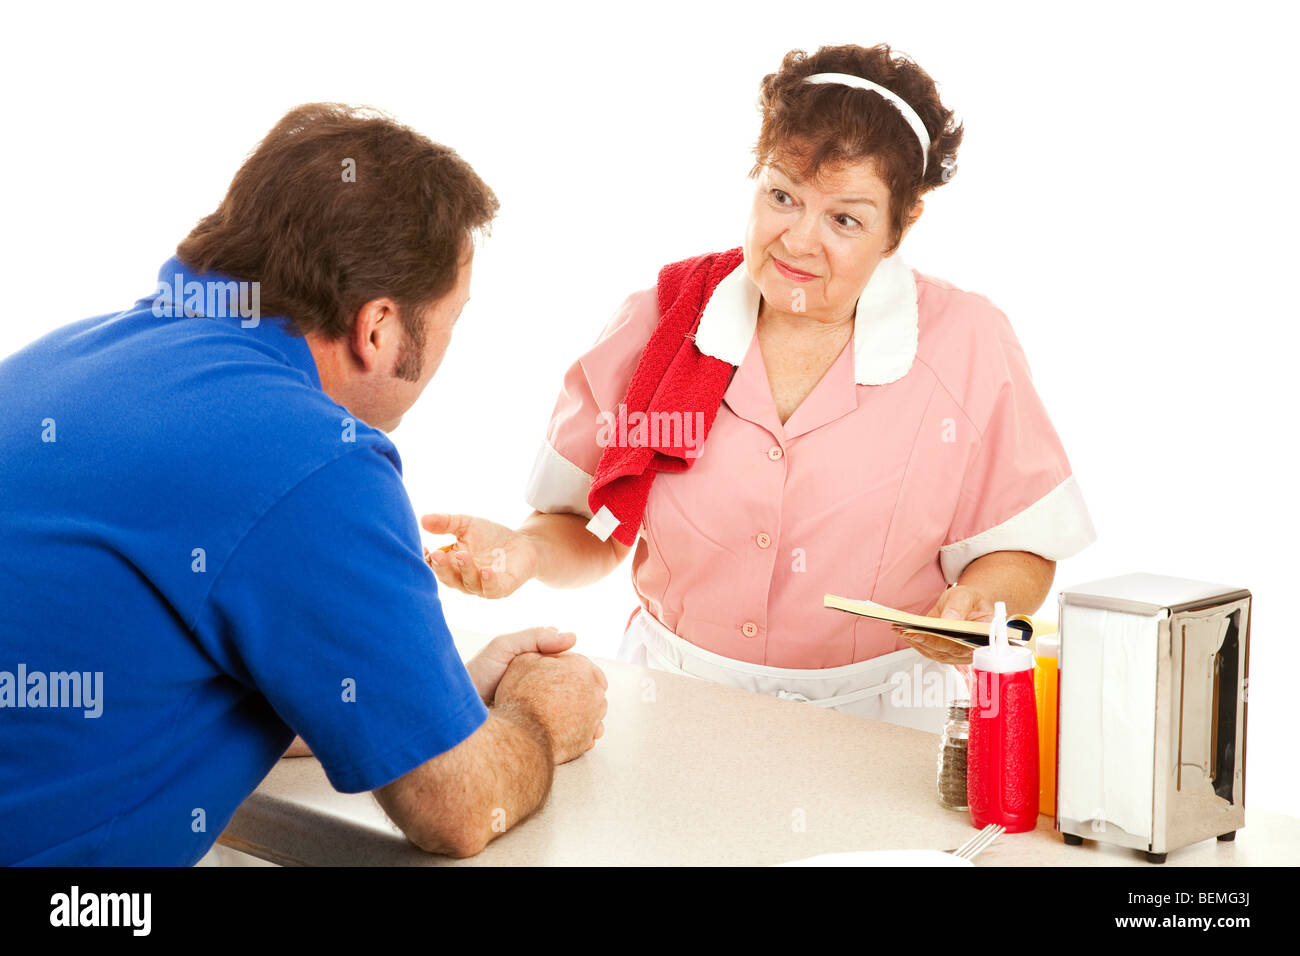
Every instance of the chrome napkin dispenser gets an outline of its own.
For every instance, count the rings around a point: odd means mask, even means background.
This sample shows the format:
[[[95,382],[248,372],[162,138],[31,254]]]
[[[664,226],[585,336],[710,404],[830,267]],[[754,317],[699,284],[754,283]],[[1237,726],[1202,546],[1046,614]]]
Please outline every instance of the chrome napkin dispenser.
[[[1212,837],[1230,841],[1244,824],[1246,706],[1251,593],[1246,589],[1136,572],[1074,587],[1059,593],[1060,679],[1058,725],[1057,827],[1071,846],[1088,839],[1144,850],[1150,862],[1164,862],[1167,852]]]

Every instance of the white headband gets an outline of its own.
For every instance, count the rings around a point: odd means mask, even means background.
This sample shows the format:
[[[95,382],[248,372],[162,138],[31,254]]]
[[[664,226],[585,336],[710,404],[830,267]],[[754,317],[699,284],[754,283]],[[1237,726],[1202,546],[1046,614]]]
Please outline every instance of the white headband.
[[[804,82],[817,84],[832,83],[876,92],[894,105],[916,134],[922,147],[923,163],[922,173],[924,177],[928,162],[928,153],[930,145],[930,139],[925,127],[919,116],[900,96],[880,85],[859,76],[840,73],[820,73],[806,77]]]

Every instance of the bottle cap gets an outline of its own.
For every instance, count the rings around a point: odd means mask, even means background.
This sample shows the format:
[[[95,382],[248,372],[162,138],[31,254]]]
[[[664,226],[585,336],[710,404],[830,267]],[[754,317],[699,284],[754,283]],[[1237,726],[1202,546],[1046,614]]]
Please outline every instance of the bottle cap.
[[[1034,656],[1028,647],[1014,646],[1009,643],[1007,631],[1005,602],[999,601],[995,603],[995,613],[990,629],[990,639],[987,647],[977,647],[972,653],[972,665],[975,669],[989,672],[1008,673],[1030,670],[1034,667]]]

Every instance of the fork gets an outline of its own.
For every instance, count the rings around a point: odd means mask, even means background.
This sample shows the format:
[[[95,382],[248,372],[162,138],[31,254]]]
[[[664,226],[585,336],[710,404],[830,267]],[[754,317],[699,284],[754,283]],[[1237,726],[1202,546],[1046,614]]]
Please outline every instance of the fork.
[[[989,824],[959,848],[948,852],[961,859],[971,860],[979,853],[990,845],[997,837],[1005,832],[1005,826],[996,824]]]

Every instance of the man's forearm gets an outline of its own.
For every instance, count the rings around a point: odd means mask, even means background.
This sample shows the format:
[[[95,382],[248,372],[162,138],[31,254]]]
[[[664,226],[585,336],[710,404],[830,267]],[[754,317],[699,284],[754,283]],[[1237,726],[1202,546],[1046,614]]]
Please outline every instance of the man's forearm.
[[[547,514],[536,512],[519,527],[519,532],[532,539],[538,550],[537,580],[555,588],[574,588],[588,585],[608,575],[621,561],[629,549],[612,538],[603,542],[586,530],[586,519],[574,514]]]
[[[494,737],[489,749],[482,750],[479,771],[466,789],[478,783],[478,796],[470,802],[475,811],[465,820],[469,840],[467,856],[477,853],[492,840],[528,817],[544,803],[552,785],[554,769],[553,748],[548,734],[543,725],[523,708],[510,702],[491,707],[489,717]]]
[[[1004,601],[1008,615],[1021,614],[1030,615],[1038,611],[1051,588],[1054,577],[1056,563],[1029,552],[1019,551],[999,551],[982,556],[969,564],[959,577],[958,584],[973,587],[983,592],[993,601]]]
[[[541,806],[551,787],[554,765],[551,743],[543,725],[523,709],[513,705],[492,706],[487,721],[468,740],[374,793],[383,808],[413,843],[430,852],[466,857],[479,852],[493,839],[519,823]]]

